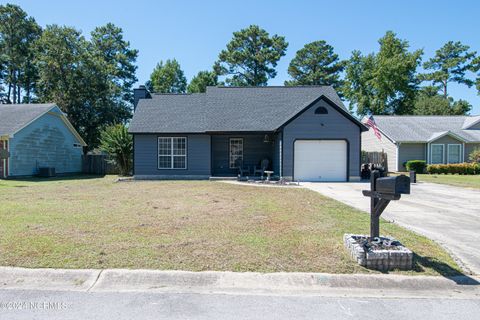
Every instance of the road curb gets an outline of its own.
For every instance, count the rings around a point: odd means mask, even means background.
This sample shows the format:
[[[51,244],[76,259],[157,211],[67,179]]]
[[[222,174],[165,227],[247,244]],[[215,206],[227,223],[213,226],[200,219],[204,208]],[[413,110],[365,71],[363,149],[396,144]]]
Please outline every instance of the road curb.
[[[101,270],[89,269],[35,269],[11,267],[0,267],[0,289],[29,289],[52,290],[84,291],[93,286]]]
[[[351,274],[293,273],[257,273],[249,272],[245,273],[209,271],[201,272],[148,270],[107,269],[103,270],[35,269],[0,267],[1,289],[51,290],[97,292],[126,292],[137,291],[144,292],[209,293],[238,294],[301,295],[345,296],[368,297],[406,297],[415,298],[431,297],[454,298],[480,298],[480,278],[461,276],[451,278],[428,276],[415,276],[372,274]]]

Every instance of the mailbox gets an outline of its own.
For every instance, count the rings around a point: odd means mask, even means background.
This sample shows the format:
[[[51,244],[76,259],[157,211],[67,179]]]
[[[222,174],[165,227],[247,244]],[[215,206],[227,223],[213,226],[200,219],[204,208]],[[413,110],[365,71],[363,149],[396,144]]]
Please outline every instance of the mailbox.
[[[410,194],[410,178],[404,175],[400,175],[400,176],[380,178],[376,179],[376,185],[375,191],[386,194]]]

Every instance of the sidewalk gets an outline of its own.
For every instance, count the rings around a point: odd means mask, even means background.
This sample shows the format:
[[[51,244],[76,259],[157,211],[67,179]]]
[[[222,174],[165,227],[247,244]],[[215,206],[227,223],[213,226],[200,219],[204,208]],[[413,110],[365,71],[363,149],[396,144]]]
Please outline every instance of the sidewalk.
[[[343,274],[339,275],[314,273],[244,273],[207,271],[203,272],[111,269],[99,270],[31,269],[7,267],[0,267],[0,289],[73,291],[92,292],[159,292],[221,294],[296,295],[304,296],[347,297],[384,297],[433,298],[437,297],[462,299],[469,298],[480,299],[480,278],[464,276],[449,278],[440,277],[373,274]]]

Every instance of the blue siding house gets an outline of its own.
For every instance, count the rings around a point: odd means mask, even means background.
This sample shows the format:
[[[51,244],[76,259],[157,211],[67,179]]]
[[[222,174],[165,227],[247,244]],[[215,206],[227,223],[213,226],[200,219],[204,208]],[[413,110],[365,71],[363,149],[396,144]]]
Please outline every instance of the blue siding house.
[[[1,152],[4,156],[0,160],[0,178],[37,175],[39,167],[53,167],[57,173],[61,174],[82,172],[82,162],[83,148],[86,144],[73,127],[61,110],[54,104],[11,104],[9,105],[0,105],[0,146]]]
[[[205,93],[187,94],[154,94],[141,87],[134,90],[135,112],[128,131],[134,136],[134,174],[137,179],[205,179],[211,177],[227,177],[242,174],[248,176],[259,175],[263,170],[273,171],[274,176],[288,180],[311,181],[358,181],[360,174],[361,132],[368,130],[364,125],[349,113],[333,88],[329,86],[299,86],[295,87],[208,87]]]

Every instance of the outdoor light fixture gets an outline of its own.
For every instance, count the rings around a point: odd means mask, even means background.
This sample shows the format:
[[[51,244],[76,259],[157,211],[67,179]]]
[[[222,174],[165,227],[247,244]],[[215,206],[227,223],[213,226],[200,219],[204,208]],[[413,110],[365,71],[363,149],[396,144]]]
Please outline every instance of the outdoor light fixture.
[[[265,134],[264,139],[263,143],[264,142],[265,143],[270,143],[271,141],[270,136],[267,134]]]

